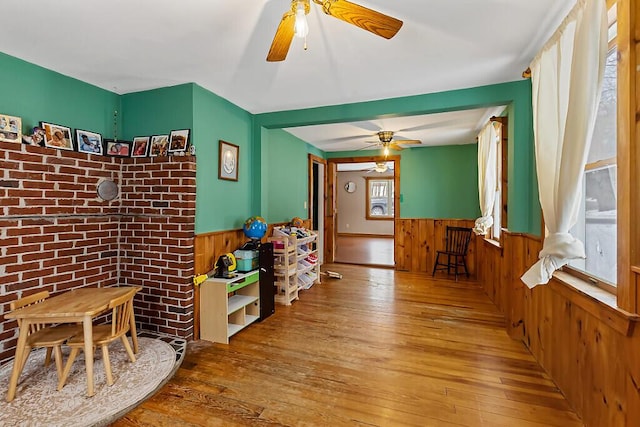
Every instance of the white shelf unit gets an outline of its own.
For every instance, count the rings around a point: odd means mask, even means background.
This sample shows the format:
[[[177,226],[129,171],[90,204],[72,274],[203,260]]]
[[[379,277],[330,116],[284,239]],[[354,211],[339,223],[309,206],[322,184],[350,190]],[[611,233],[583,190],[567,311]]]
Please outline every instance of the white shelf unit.
[[[277,236],[269,237],[268,241],[273,243],[275,285],[276,289],[275,299],[278,304],[290,305],[293,301],[298,299],[297,268],[297,256],[295,243],[290,236]]]
[[[303,229],[304,233],[309,235],[305,237],[297,237],[295,227],[290,228],[291,234],[284,232],[282,227],[274,227],[274,238],[287,238],[289,245],[295,246],[296,258],[296,272],[297,274],[296,281],[298,289],[308,289],[315,284],[320,284],[320,263],[318,258],[317,243],[317,231]]]
[[[200,284],[200,305],[201,309],[200,322],[200,337],[205,340],[228,344],[230,337],[259,319],[260,312],[259,271],[253,271],[245,274],[239,274],[233,278],[211,278]]]
[[[318,259],[317,242],[317,232],[309,230],[306,231],[310,234],[310,237],[296,238],[297,254],[298,285],[300,289],[308,289],[315,284],[320,284],[320,263]],[[315,257],[315,261],[311,259],[310,256]]]

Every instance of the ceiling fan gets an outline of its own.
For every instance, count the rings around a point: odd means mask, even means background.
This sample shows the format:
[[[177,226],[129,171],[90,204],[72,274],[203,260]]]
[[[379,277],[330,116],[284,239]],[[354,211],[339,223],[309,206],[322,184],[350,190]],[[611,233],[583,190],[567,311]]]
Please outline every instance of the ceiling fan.
[[[367,173],[375,172],[379,173],[383,173],[389,170],[389,165],[384,161],[379,161],[375,162],[375,166],[372,167],[367,170]]]
[[[418,145],[423,143],[419,140],[415,140],[401,139],[393,140],[394,132],[392,131],[382,131],[382,130],[376,133],[380,141],[366,141],[367,143],[379,145],[383,147],[383,154],[388,157],[389,153],[389,148],[398,151],[404,150],[399,144],[408,145]],[[364,150],[369,147],[363,147]]]
[[[267,56],[267,61],[272,62],[283,61],[286,57],[294,35],[305,39],[304,49],[306,50],[306,37],[309,31],[306,16],[310,11],[310,1],[321,6],[324,13],[368,31],[376,35],[389,39],[393,37],[403,25],[402,21],[365,7],[345,0],[291,0],[291,9],[284,14],[278,27]]]

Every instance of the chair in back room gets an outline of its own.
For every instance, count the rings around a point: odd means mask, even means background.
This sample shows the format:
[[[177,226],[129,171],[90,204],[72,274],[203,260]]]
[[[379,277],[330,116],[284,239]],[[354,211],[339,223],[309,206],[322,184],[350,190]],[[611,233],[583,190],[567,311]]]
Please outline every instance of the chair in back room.
[[[458,277],[458,268],[461,267],[468,278],[469,274],[466,263],[466,256],[472,232],[472,228],[446,226],[446,236],[445,249],[437,251],[436,259],[434,265],[432,276],[439,270],[446,270],[449,275],[453,269],[456,281]],[[441,257],[445,259],[442,262]]]

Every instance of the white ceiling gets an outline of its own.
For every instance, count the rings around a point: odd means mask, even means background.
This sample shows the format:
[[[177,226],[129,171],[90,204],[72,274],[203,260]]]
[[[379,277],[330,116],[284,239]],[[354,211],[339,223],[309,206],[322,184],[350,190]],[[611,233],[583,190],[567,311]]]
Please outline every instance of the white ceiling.
[[[450,90],[516,80],[576,0],[358,0],[354,2],[403,20],[405,24],[394,38],[387,40],[324,14],[318,5],[312,4],[309,22],[308,50],[304,51],[299,40],[295,39],[285,62],[268,63],[265,59],[282,14],[290,8],[290,0],[235,1],[231,0],[1,0],[0,51],[118,93],[126,93],[190,82],[194,82],[252,113],[268,112],[348,103]],[[407,127],[401,123],[384,123],[394,130]]]
[[[286,131],[326,152],[357,150],[380,150],[379,140],[376,133],[381,130],[389,130],[394,131],[393,140],[403,148],[416,148],[422,146],[455,145],[475,143],[477,134],[491,116],[498,115],[504,110],[505,106],[432,114],[380,119],[357,122],[329,124],[290,128],[285,128]],[[422,145],[402,145],[402,139],[409,140],[420,140]]]
[[[357,163],[337,163],[337,171],[340,172],[363,171],[372,171],[376,166],[376,162],[361,162]],[[386,164],[388,170],[394,170],[394,162],[389,160]]]

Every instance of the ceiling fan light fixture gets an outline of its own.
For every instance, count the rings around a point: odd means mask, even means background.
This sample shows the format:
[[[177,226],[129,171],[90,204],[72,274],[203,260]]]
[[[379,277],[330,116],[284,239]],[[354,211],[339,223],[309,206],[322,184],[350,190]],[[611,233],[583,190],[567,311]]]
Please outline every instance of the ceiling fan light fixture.
[[[376,164],[375,169],[374,167],[375,172],[382,173],[386,172],[388,170],[388,166],[386,162],[376,162]]]
[[[385,143],[383,153],[385,157],[389,155],[389,146],[386,144]]]
[[[305,7],[305,3],[302,1],[298,1],[296,8],[295,19],[294,32],[296,37],[300,38],[304,38],[308,35],[309,29],[308,22],[306,18],[306,14],[308,13],[308,7]]]
[[[393,131],[381,131],[377,133],[377,134],[381,142],[385,143],[389,143],[392,140],[394,133]]]

